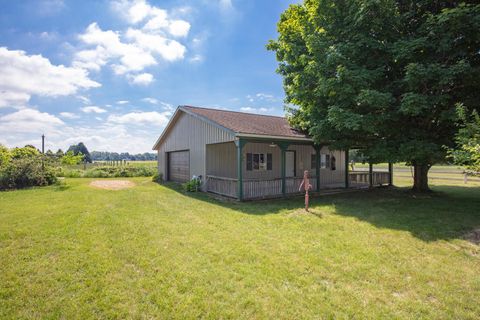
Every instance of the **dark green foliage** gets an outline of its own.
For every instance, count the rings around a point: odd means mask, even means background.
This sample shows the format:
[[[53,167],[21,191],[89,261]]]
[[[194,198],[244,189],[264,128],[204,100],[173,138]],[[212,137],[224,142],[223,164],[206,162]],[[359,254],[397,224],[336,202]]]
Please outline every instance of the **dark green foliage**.
[[[13,158],[0,172],[0,189],[17,189],[35,186],[44,186],[54,184],[57,180],[53,167],[45,157],[38,155],[29,157]]]
[[[80,144],[70,146],[68,150],[66,151],[72,151],[73,152],[75,156],[79,154],[82,154],[84,157],[84,161],[89,162],[87,163],[92,163],[92,160],[89,152],[87,148],[83,143],[83,142],[78,143]]]
[[[57,176],[75,178],[81,177],[88,178],[103,178],[126,177],[149,177],[154,175],[158,170],[154,167],[141,166],[123,167],[97,167],[83,171],[84,170],[73,169],[71,170],[63,168],[58,168],[56,172]]]
[[[201,184],[201,180],[198,178],[194,178],[189,181],[183,184],[182,183],[183,189],[187,192],[195,192],[199,191]]]
[[[268,48],[275,51],[279,62],[278,73],[283,76],[287,103],[296,107],[288,109],[292,125],[309,133],[318,144],[331,143],[333,148],[342,149],[360,147],[368,160],[375,163],[404,161],[416,167],[415,189],[422,191],[428,190],[427,173],[432,164],[445,160],[447,146],[453,146],[458,120],[455,110],[457,104],[462,103],[468,111],[478,108],[480,97],[480,6],[474,1],[457,2],[451,1],[430,1],[358,0],[346,1],[324,0],[306,0],[303,4],[293,5],[282,15],[278,25],[279,39],[269,43]]]

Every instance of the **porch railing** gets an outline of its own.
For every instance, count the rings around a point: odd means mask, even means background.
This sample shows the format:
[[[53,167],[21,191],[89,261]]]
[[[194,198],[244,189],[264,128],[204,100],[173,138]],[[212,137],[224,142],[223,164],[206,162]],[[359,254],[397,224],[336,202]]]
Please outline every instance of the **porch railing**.
[[[369,172],[365,171],[360,171],[355,172],[350,172],[349,175],[350,182],[352,186],[357,185],[363,185],[367,186],[370,185],[370,176]],[[384,185],[389,184],[389,172],[385,172],[380,171],[376,172],[372,172],[372,184],[373,186]]]
[[[207,176],[206,185],[206,191],[230,197],[237,198],[237,179],[224,177],[211,176]]]
[[[272,197],[281,196],[282,194],[282,178],[278,178],[274,179],[267,179],[263,180],[255,179],[243,179],[243,195],[245,199],[251,199]],[[237,179],[224,177],[211,176],[207,176],[206,185],[206,191],[234,198],[237,198]],[[298,177],[287,177],[286,180],[285,190],[287,194],[299,193],[299,187],[303,179]],[[316,181],[315,176],[309,179],[312,186],[311,190],[316,191]]]

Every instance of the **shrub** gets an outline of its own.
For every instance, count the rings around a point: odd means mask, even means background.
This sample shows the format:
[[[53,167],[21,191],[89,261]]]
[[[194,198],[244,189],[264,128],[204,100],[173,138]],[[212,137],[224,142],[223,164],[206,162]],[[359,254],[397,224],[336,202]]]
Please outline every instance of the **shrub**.
[[[32,158],[40,155],[40,153],[35,147],[27,145],[28,146],[26,146],[22,148],[13,148],[11,151],[11,155],[13,159],[17,159]]]
[[[0,170],[7,165],[10,161],[12,157],[10,150],[6,147],[1,144],[0,145]]]
[[[48,161],[43,161],[42,164],[43,157],[39,156],[31,156],[28,157],[14,158],[0,171],[0,189],[15,189],[36,186],[43,186],[50,185],[56,182],[57,180],[54,170]]]
[[[158,183],[163,183],[163,174],[161,173],[157,173],[152,177],[152,181]]]
[[[201,185],[201,181],[200,178],[196,177],[194,177],[189,181],[187,182],[182,185],[185,191],[188,192],[197,192],[199,189]]]

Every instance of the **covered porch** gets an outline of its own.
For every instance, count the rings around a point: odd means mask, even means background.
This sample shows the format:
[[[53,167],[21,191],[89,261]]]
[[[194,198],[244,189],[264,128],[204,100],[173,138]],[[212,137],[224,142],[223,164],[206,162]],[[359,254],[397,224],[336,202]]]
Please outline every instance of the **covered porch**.
[[[303,172],[308,169],[313,192],[328,189],[359,187],[389,183],[388,176],[383,173],[371,172],[364,173],[349,172],[348,165],[348,152],[336,150],[329,150],[328,146],[317,146],[310,140],[248,139],[240,138],[234,141],[223,143],[206,145],[206,172],[205,187],[206,191],[241,200],[259,199],[279,197],[301,193],[299,188],[303,178]]]

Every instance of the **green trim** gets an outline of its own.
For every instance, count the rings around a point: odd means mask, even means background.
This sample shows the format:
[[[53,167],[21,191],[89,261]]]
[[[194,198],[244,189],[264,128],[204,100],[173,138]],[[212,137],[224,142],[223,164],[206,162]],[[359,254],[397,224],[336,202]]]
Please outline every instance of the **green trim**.
[[[373,187],[373,164],[371,163],[369,163],[369,184],[370,188]]]
[[[280,148],[280,144],[281,145],[287,144],[287,149],[289,145],[313,145],[313,141],[306,141],[291,139],[292,140],[287,139],[269,138],[245,137],[239,136],[240,139],[245,140],[252,143],[273,143],[277,144]]]
[[[320,191],[320,154],[322,146],[314,146],[316,155],[316,168],[315,166],[316,171],[316,175],[317,191]]]
[[[243,162],[243,147],[245,146],[246,142],[245,140],[239,139],[240,140],[235,140],[235,144],[237,148],[237,197],[239,201],[243,201]]]
[[[349,153],[348,149],[345,149],[345,188],[349,188],[350,187],[349,178]]]
[[[391,162],[388,163],[389,179],[389,186],[392,186],[393,184],[393,163]]]
[[[283,141],[284,142],[277,142],[277,144],[281,150],[281,168],[282,188],[282,195],[285,196],[286,194],[286,151],[291,143],[287,142]]]

